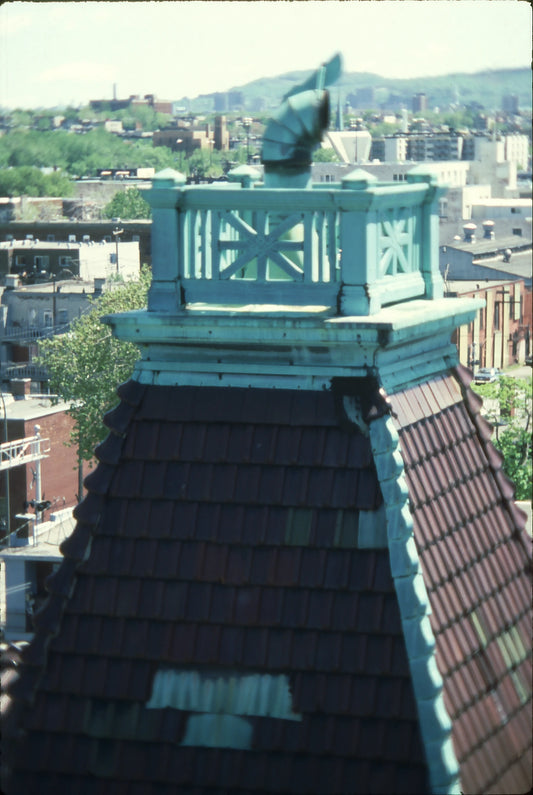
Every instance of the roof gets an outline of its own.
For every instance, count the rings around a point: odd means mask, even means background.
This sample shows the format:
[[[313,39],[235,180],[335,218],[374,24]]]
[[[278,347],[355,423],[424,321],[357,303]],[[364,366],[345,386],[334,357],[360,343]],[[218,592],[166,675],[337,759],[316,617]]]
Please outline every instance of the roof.
[[[516,278],[524,278],[530,285],[531,281],[533,258],[533,253],[531,247],[528,251],[520,252],[515,252],[508,263],[503,262],[503,260],[499,258],[481,260],[477,263],[473,263],[474,265],[478,264],[485,268],[491,269],[504,275],[514,276]]]
[[[493,254],[495,259],[499,253],[508,248],[512,250],[518,247],[525,249],[529,249],[529,254],[531,257],[531,237],[525,238],[519,235],[509,235],[491,239],[487,239],[480,236],[471,242],[463,240],[453,241],[447,244],[447,248],[452,248],[470,253],[475,257],[482,256],[484,263],[488,255]]]
[[[51,598],[37,617],[37,635],[27,652],[3,725],[8,736],[21,722],[25,730],[20,743],[7,746],[13,779],[7,781],[6,792],[99,792],[112,784],[114,792],[428,792],[428,748],[421,727],[434,730],[439,699],[422,692],[413,671],[427,671],[434,656],[442,677],[431,675],[452,719],[451,731],[464,792],[526,791],[531,783],[526,747],[530,742],[529,554],[523,532],[523,516],[513,508],[512,493],[463,370],[393,394],[387,403],[371,378],[342,379],[330,390],[147,386],[132,381],[120,389],[121,404],[106,419],[111,434],[98,450],[99,467],[87,479],[88,496],[77,509],[77,529],[61,547],[66,560],[49,582]],[[425,589],[412,576],[418,554],[429,597],[431,628],[420,640]],[[395,538],[403,522],[417,544],[407,558]],[[406,606],[406,587],[415,584],[420,599]]]
[[[26,398],[10,400],[10,394],[6,402],[6,416],[9,421],[23,421],[27,422],[58,413],[66,411],[70,404],[57,400],[53,395],[49,396],[41,395],[35,396],[31,395],[24,397]]]
[[[529,198],[503,198],[497,197],[493,198],[482,199],[473,203],[476,208],[481,208],[485,207],[489,208],[494,207],[498,208],[501,207],[509,207],[532,208],[532,200]]]
[[[446,282],[447,293],[454,295],[461,295],[499,288],[504,284],[515,284],[514,280],[510,279],[506,282],[501,279],[487,280],[489,279],[479,279],[477,280],[450,280]]]
[[[93,278],[91,281],[79,279],[70,279],[41,282],[29,285],[20,284],[15,288],[3,290],[3,304],[12,296],[16,296],[17,299],[32,298],[36,295],[50,294],[58,298],[67,294],[93,295],[95,286]]]
[[[464,248],[478,252],[480,248],[497,251],[509,247],[513,249],[518,246],[531,245],[532,237],[531,222],[526,220],[525,216],[517,215],[516,218],[506,217],[500,217],[494,218],[494,238],[490,240],[483,238],[483,221],[477,219],[461,220],[454,222],[439,222],[439,233],[440,245],[446,245],[460,249]],[[476,240],[471,244],[463,240],[464,235],[463,230],[465,223],[475,223],[477,227],[476,234]],[[521,234],[514,234],[512,229],[521,229]],[[454,239],[459,236],[459,240]]]
[[[513,488],[504,476],[501,457],[490,443],[492,429],[480,413],[481,399],[469,389],[471,374],[460,367],[456,386],[449,380],[437,389],[431,386],[419,387],[391,397],[404,461],[416,542],[432,609],[431,623],[436,639],[437,664],[444,680],[444,701],[452,722],[452,737],[460,768],[462,792],[525,792],[531,789],[531,604],[531,541],[524,531],[525,517],[513,504]],[[465,399],[446,406],[441,393],[459,387]]]
[[[369,782],[379,791],[427,792],[427,774],[387,548],[365,548],[364,529],[382,516],[382,498],[367,437],[340,428],[338,403],[333,393],[209,388],[141,387],[133,382],[121,391],[122,404],[108,419],[112,434],[98,451],[100,466],[87,480],[89,496],[77,510],[78,528],[63,546],[66,561],[50,585],[53,595],[38,619],[38,632],[15,698],[34,700],[23,753],[26,760],[17,772],[25,792],[46,793],[59,786],[74,791],[89,774],[97,788],[110,779],[118,786],[135,781],[161,785],[161,791],[295,791],[355,791],[367,792]],[[207,714],[217,712],[213,696],[205,695],[186,710],[164,707],[154,682],[166,672],[178,695],[191,669],[222,688],[231,677],[246,689],[278,687],[289,703],[275,716],[259,705],[249,709],[244,724],[225,719],[223,749],[191,744],[190,734],[201,735]],[[34,676],[44,662],[45,672],[36,690]],[[227,713],[240,712],[230,699]],[[108,738],[119,730],[118,745]],[[82,747],[87,762],[80,766]]]
[[[467,280],[479,282],[483,280],[500,278],[500,280],[517,279],[524,279],[526,286],[531,287],[533,256],[531,247],[527,250],[513,252],[509,262],[504,262],[502,255],[483,258],[477,258],[474,252],[471,260],[464,262],[459,266],[453,259],[451,263],[443,264],[448,257],[443,250],[440,255],[441,263],[441,269],[445,270],[450,264],[450,275],[453,280],[461,280],[461,275],[465,275]],[[461,252],[468,253],[467,248],[462,248]],[[448,250],[456,247],[448,246]]]
[[[81,253],[85,252],[88,248],[99,247],[106,249],[112,248],[114,250],[116,245],[115,241],[97,240],[92,239],[77,241],[52,241],[33,239],[27,239],[23,240],[18,240],[0,241],[0,250],[7,251],[12,250],[19,253],[24,251],[31,252],[33,251],[62,252],[68,251]],[[125,241],[121,240],[117,243],[122,247],[131,247],[138,246],[138,241]]]
[[[3,547],[0,551],[0,559],[21,559],[37,561],[58,561],[62,560],[60,545],[72,532],[75,526],[75,521],[72,515],[72,509],[68,508],[51,515],[53,517],[48,521],[42,522],[35,527],[36,537],[34,543],[16,547]]]

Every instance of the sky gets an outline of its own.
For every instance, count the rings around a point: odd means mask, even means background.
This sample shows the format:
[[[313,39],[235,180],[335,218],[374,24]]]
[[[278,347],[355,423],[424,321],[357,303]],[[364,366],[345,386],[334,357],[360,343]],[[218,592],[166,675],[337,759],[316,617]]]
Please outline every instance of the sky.
[[[19,2],[13,0],[0,6],[0,108],[30,108],[88,104],[89,99],[111,99],[115,83],[118,97],[151,93],[162,99],[172,100],[231,89],[258,78],[274,76],[293,70],[313,69],[339,51],[343,55],[344,72],[373,72],[386,77],[418,77],[495,68],[531,67],[531,7],[527,0],[309,0],[291,2],[286,0],[196,0],[164,2]]]

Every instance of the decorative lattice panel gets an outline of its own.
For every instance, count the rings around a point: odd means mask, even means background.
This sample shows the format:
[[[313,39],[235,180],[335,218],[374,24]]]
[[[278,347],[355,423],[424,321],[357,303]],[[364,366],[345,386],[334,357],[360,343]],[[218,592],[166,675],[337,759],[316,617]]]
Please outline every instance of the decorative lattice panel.
[[[418,269],[418,263],[417,259],[418,247],[415,240],[416,228],[416,217],[411,208],[392,208],[384,212],[380,220],[378,243],[379,248],[378,265],[379,278],[401,274],[410,273]]]

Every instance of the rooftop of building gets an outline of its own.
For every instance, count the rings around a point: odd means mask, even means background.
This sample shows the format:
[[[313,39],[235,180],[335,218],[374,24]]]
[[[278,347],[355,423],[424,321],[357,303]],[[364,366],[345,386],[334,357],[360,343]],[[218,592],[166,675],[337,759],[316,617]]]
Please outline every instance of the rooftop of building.
[[[23,396],[14,397],[12,393],[3,393],[2,394],[2,413],[5,404],[5,413],[8,420],[26,422],[65,411],[69,408],[69,404],[59,400],[55,397],[51,395],[37,395],[27,394]],[[24,379],[29,383],[31,379]]]
[[[507,281],[499,279],[492,280],[488,279],[468,280],[450,280],[446,281],[447,292],[455,294],[461,294],[493,289],[499,288],[503,285],[510,284],[514,284],[516,280],[511,278]]]
[[[95,280],[87,281],[80,279],[59,279],[55,280],[51,279],[33,284],[24,284],[19,282],[10,288],[2,287],[2,294],[7,294],[16,292],[17,296],[48,295],[75,294],[86,295],[92,295],[95,290],[100,290],[99,283],[105,279]]]
[[[484,250],[499,250],[506,242],[511,248],[519,246],[532,244],[532,221],[524,216],[510,217],[493,217],[488,216],[482,220],[475,219],[461,220],[452,222],[442,221],[439,225],[439,237],[440,245],[448,245],[459,248],[473,248],[477,251],[479,246]],[[475,238],[472,244],[466,245],[464,228],[466,224],[475,224],[474,234]],[[494,236],[490,239],[484,238],[483,221],[493,221],[492,232]],[[521,230],[516,233],[512,230]]]
[[[4,557],[38,561],[45,561],[60,562],[63,557],[60,550],[60,546],[71,534],[75,527],[75,523],[72,508],[51,512],[49,520],[41,522],[35,526],[35,534],[31,536],[29,543],[19,546],[3,547],[0,551],[0,557]],[[5,608],[1,613],[5,615]]]
[[[528,198],[504,198],[494,197],[496,198],[484,199],[480,199],[475,202],[477,206],[490,208],[497,207],[506,207],[510,208],[517,207],[526,209],[532,207],[532,199]]]
[[[10,240],[0,241],[0,250],[19,249],[31,251],[63,251],[67,250],[72,251],[78,251],[91,247],[100,246],[107,247],[116,245],[115,241],[100,240],[96,241],[91,239],[81,240],[59,241],[54,241],[35,239],[24,239],[20,240],[12,239]],[[135,246],[139,244],[135,241],[123,241],[118,241],[119,246]]]

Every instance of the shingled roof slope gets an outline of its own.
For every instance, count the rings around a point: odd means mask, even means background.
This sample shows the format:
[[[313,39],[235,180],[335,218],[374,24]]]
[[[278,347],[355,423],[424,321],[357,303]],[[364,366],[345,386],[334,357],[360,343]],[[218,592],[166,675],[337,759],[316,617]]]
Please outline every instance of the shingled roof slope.
[[[503,473],[501,457],[490,442],[492,429],[480,414],[481,401],[469,388],[471,374],[462,367],[456,371],[457,378],[445,377],[403,391],[390,398],[399,435],[414,525],[414,533],[432,609],[431,623],[436,639],[436,660],[444,681],[444,700],[452,722],[452,738],[459,763],[462,791],[482,793],[529,792],[532,784],[531,729],[532,671],[531,625],[531,541],[524,530],[525,516],[515,507],[513,488]]]
[[[382,498],[368,438],[342,424],[333,392],[320,392],[142,386],[133,381],[120,390],[121,405],[106,419],[112,433],[98,451],[99,467],[86,481],[89,495],[77,510],[78,527],[63,546],[65,563],[50,580],[51,597],[37,619],[37,633],[12,696],[12,723],[21,720],[15,709],[25,707],[24,736],[8,750],[13,773],[7,792],[133,793],[218,792],[428,792],[427,770],[384,529]],[[206,747],[205,724],[217,710],[214,697],[205,690],[216,683],[227,713],[218,747]],[[247,694],[255,704],[244,708],[228,695],[231,676],[237,691]],[[264,688],[278,688],[277,707],[261,702]],[[374,528],[383,548],[369,548],[365,527]],[[166,675],[172,687],[155,692]],[[184,706],[184,691],[198,693]]]

